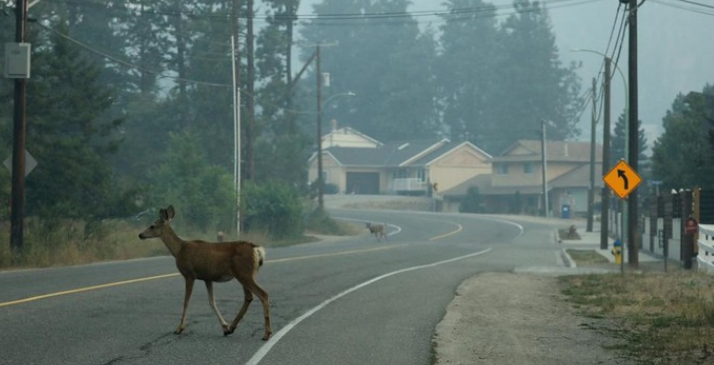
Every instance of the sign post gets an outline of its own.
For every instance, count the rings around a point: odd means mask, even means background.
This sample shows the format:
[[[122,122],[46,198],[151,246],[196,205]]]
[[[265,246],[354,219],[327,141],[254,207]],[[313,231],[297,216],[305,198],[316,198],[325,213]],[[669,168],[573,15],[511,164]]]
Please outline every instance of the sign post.
[[[625,200],[637,187],[642,181],[642,179],[624,160],[620,160],[607,174],[603,176],[603,180],[610,189],[621,199]],[[621,267],[621,271],[624,275],[624,258],[625,248],[623,245]],[[631,246],[629,250],[634,250],[638,248]],[[628,252],[628,256],[632,253]]]

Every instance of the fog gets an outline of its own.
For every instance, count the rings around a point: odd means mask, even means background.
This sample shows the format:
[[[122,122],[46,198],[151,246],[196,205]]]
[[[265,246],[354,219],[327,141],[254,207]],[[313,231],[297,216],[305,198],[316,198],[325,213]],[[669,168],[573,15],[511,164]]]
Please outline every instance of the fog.
[[[711,61],[714,57],[714,48],[707,38],[714,33],[713,10],[706,14],[703,7],[691,7],[685,10],[687,4],[677,0],[650,0],[643,3],[638,14],[638,37],[639,117],[643,124],[650,149],[654,140],[663,132],[662,119],[678,93],[686,94],[690,91],[700,91],[705,84],[714,82],[714,68]],[[593,53],[573,52],[572,49],[586,49],[605,53],[616,16],[618,7],[617,0],[601,0],[563,5],[548,6],[554,32],[562,61],[567,64],[572,61],[583,63],[578,72],[584,89],[589,88],[593,78],[601,72],[602,58]],[[612,82],[612,125],[625,107],[625,92],[622,78],[616,73]],[[429,0],[414,0],[408,11],[444,11],[441,2]],[[591,109],[587,109],[580,120],[581,140],[590,140]],[[617,67],[627,76],[628,43],[626,38]],[[310,0],[301,2],[299,14],[312,14],[312,5],[320,1]],[[492,4],[499,6],[512,3],[512,0],[491,0]],[[598,124],[598,140],[602,139],[602,123]],[[434,29],[441,24],[438,20],[431,23]]]

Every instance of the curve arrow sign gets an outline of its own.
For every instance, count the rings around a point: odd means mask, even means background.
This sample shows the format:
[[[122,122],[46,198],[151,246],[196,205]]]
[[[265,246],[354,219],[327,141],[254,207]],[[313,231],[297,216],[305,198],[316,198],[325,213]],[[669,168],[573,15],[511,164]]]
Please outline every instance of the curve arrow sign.
[[[617,175],[618,177],[623,179],[624,185],[624,189],[627,190],[628,190],[629,186],[629,182],[625,171],[623,170],[618,169],[617,171]]]

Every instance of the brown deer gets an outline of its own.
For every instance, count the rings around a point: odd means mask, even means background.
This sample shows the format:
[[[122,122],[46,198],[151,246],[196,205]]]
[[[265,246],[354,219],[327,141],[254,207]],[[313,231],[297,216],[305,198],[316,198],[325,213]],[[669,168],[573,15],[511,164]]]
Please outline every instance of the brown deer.
[[[370,232],[370,234],[374,234],[378,241],[379,242],[381,242],[382,237],[388,240],[388,237],[386,233],[385,225],[379,224],[372,224],[371,222],[367,222],[366,225]]]
[[[158,220],[139,235],[139,239],[160,238],[175,258],[177,268],[185,280],[185,294],[181,321],[174,333],[179,335],[186,327],[186,314],[195,279],[204,280],[208,293],[209,303],[219,320],[225,336],[232,334],[243,317],[255,294],[262,303],[265,321],[265,333],[262,339],[267,341],[272,334],[268,293],[255,282],[259,268],[265,260],[265,250],[261,247],[247,241],[237,241],[221,243],[213,243],[197,240],[186,241],[179,238],[169,225],[174,216],[174,208],[170,206],[165,209],[160,209]],[[219,311],[215,303],[213,289],[213,282],[226,282],[236,278],[243,287],[244,297],[243,305],[229,327]]]

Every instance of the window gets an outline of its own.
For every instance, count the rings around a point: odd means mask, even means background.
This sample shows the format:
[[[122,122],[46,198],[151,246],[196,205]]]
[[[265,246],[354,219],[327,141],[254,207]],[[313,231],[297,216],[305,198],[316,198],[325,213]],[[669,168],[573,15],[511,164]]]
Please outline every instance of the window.
[[[527,174],[533,174],[535,171],[535,167],[533,163],[525,163],[524,166],[524,173]]]
[[[496,167],[498,176],[499,175],[507,175],[508,173],[508,165],[504,164],[497,164]]]
[[[426,173],[425,169],[422,168],[417,170],[417,178],[420,180],[418,181],[425,182],[426,180]]]

